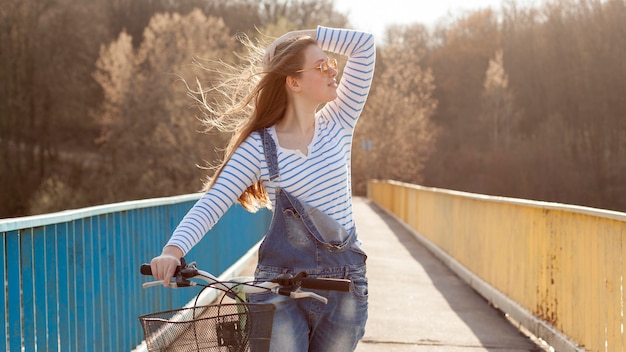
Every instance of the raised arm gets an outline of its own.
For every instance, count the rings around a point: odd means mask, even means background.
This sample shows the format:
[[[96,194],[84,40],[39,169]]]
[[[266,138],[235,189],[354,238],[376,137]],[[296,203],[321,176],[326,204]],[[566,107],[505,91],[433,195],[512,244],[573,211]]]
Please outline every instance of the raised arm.
[[[372,82],[376,57],[376,48],[373,34],[354,30],[329,28],[321,26],[317,28],[316,39],[323,50],[341,55],[347,56],[348,60],[342,75],[338,90],[338,98],[325,106],[321,113],[327,117],[338,121],[353,128],[364,107]]]

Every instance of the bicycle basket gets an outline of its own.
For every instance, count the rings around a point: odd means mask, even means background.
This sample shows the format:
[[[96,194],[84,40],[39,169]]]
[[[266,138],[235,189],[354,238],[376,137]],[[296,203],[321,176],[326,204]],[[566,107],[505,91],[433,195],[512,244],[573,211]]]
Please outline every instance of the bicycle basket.
[[[227,352],[268,351],[270,340],[275,307],[271,304],[231,303],[233,304],[217,304],[172,310],[144,315],[139,317],[144,331],[144,335],[148,351],[170,351],[183,352],[190,351]]]

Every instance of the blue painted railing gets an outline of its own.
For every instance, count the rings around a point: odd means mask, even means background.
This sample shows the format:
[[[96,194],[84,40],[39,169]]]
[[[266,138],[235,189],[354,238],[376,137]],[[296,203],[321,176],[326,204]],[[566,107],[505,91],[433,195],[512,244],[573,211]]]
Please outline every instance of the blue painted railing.
[[[142,341],[142,332],[137,317],[147,313],[181,307],[198,293],[197,289],[166,290],[157,288],[142,290],[141,283],[148,280],[139,274],[139,266],[160,252],[162,247],[180,220],[200,196],[193,195],[121,203],[37,216],[0,220],[0,275],[4,282],[4,289],[0,291],[0,332],[4,332],[6,337],[0,340],[0,351],[129,351]],[[268,210],[250,214],[237,205],[231,208],[218,223],[186,257],[190,261],[197,261],[203,269],[219,274],[241,257],[261,239],[270,222],[271,214]]]

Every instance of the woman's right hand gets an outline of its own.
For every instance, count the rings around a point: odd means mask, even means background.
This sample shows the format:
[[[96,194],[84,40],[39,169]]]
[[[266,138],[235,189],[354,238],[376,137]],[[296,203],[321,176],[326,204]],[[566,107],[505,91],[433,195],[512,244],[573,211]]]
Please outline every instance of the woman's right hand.
[[[168,287],[170,283],[171,278],[173,277],[177,267],[181,265],[180,259],[183,255],[182,251],[178,247],[170,246],[166,246],[163,251],[162,254],[152,259],[150,264],[153,276],[158,280],[164,280],[164,287]]]

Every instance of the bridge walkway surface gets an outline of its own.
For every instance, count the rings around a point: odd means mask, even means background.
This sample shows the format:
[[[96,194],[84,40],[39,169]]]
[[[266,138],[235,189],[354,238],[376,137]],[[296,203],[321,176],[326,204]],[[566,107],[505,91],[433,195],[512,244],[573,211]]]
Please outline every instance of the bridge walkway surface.
[[[394,352],[417,351],[442,351],[446,352],[485,351],[542,351],[546,348],[520,330],[500,311],[491,305],[423,246],[402,224],[372,203],[362,198],[355,198],[354,203],[355,219],[363,247],[368,254],[369,307],[369,317],[364,337],[357,347],[357,352],[384,351]]]
[[[354,198],[355,219],[364,250],[368,253],[367,263],[369,287],[369,316],[364,337],[357,346],[356,352],[383,352],[435,351],[448,352],[509,351],[513,352],[530,351],[548,351],[549,347],[521,330],[499,310],[491,305],[430,252],[398,221],[365,198]],[[244,271],[251,275],[255,264],[253,259]]]

